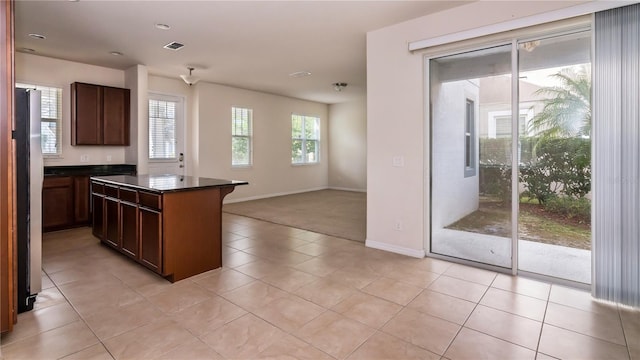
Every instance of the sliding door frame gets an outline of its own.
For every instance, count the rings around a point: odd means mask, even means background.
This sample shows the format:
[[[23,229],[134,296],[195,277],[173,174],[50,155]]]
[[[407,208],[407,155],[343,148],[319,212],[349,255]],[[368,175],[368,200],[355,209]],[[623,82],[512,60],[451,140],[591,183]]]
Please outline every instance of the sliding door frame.
[[[519,139],[519,117],[512,114],[519,114],[519,44],[529,41],[563,36],[593,30],[593,17],[589,16],[590,20],[587,24],[579,24],[561,29],[549,29],[542,32],[532,30],[528,33],[518,34],[493,41],[479,42],[475,45],[459,47],[440,52],[433,51],[423,55],[424,83],[424,100],[425,142],[425,190],[428,195],[428,199],[425,203],[425,221],[428,225],[425,229],[424,249],[427,257],[445,260],[475,267],[513,275],[521,275],[549,282],[581,288],[590,289],[592,285],[546,275],[519,270],[518,234],[519,200],[519,181],[518,147]],[[432,224],[432,218],[433,152],[432,145],[433,123],[431,97],[431,88],[430,63],[433,59],[505,45],[511,45],[511,134],[512,138],[511,153],[511,185],[512,189],[511,204],[511,268],[498,266],[460,258],[434,253],[431,244],[433,231]],[[592,61],[594,45],[592,37],[590,53]],[[591,242],[593,246],[593,230],[592,232]]]

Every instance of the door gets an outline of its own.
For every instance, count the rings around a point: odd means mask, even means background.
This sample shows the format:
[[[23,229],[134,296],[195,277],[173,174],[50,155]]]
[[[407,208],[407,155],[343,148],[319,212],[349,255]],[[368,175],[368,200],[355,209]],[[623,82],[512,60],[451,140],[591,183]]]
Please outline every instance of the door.
[[[520,154],[519,169],[518,264],[519,270],[589,284],[591,280],[591,64],[590,56],[591,43],[590,30],[562,35],[530,39],[518,43],[519,70],[519,109],[528,111],[527,115],[519,119],[519,144]]]
[[[430,60],[431,146],[431,240],[430,247],[432,253],[511,269],[512,242],[511,175],[511,145],[512,141],[510,121],[500,122],[498,127],[487,125],[487,113],[509,110],[511,106],[511,45],[507,44]]]
[[[184,98],[173,96],[157,94],[149,94],[149,132],[148,136],[149,142],[149,174],[166,174],[185,175],[184,137]]]
[[[507,44],[430,59],[428,64],[430,77],[429,98],[431,145],[431,226],[430,253],[510,270],[514,274],[521,271],[587,284],[591,283],[591,192],[591,95],[590,62],[591,30],[576,30],[569,32],[513,41]]]

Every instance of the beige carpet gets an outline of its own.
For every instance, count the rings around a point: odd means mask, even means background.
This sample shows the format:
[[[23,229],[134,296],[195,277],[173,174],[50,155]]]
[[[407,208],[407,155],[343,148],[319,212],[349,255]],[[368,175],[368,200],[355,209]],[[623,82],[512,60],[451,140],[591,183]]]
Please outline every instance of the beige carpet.
[[[356,241],[364,242],[366,237],[366,193],[334,190],[322,190],[317,191],[228,204],[223,205],[224,212],[240,215],[298,228]]]

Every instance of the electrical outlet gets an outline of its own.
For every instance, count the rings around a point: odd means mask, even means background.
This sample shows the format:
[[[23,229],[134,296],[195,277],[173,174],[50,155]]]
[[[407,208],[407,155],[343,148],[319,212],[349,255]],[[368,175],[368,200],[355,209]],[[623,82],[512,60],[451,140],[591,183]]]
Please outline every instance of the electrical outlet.
[[[403,231],[403,224],[401,220],[396,220],[396,221],[394,225],[394,230],[399,231]]]
[[[112,155],[107,155],[106,157],[106,161],[109,162],[113,161],[112,160]]]
[[[85,154],[83,155],[81,155],[80,158],[80,162],[88,162],[89,160],[89,156]]]
[[[402,156],[394,156],[392,159],[392,165],[395,167],[404,167],[404,157]]]

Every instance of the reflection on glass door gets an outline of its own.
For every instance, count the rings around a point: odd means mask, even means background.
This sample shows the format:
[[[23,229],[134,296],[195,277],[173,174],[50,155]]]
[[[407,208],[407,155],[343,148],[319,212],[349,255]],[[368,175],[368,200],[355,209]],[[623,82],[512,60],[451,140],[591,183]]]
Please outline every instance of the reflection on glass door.
[[[519,109],[526,114],[519,120],[519,185],[518,248],[519,269],[526,271],[584,283],[591,283],[591,193],[591,106],[590,31],[521,42],[518,46],[519,64]]]
[[[439,254],[506,268],[511,268],[512,246],[511,195],[512,131],[510,110],[512,105],[511,74],[511,45],[509,44],[430,60],[431,152],[431,253]]]

